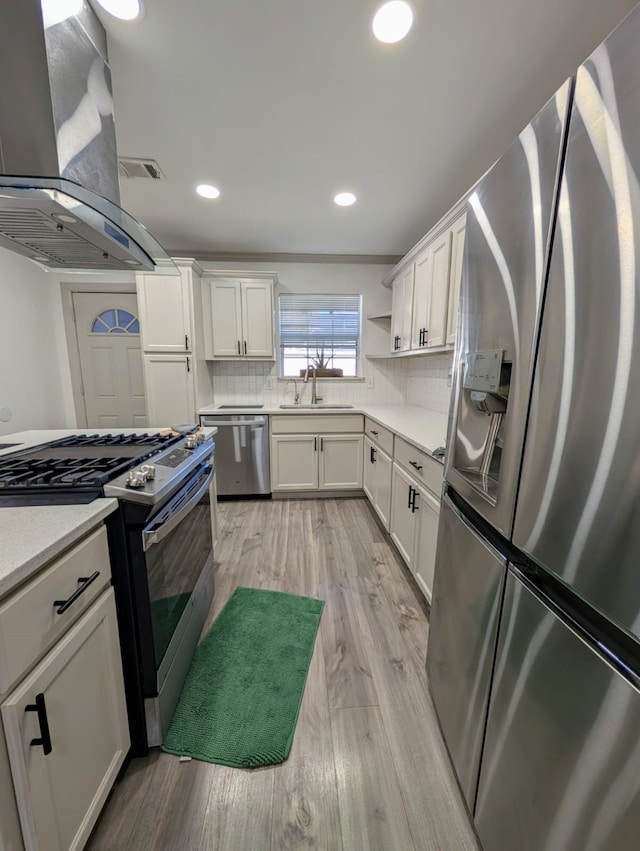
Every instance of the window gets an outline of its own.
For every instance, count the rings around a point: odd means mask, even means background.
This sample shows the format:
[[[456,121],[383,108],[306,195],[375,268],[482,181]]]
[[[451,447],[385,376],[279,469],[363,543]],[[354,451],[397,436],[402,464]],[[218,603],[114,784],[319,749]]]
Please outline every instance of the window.
[[[94,319],[91,329],[91,333],[102,334],[114,333],[123,334],[139,334],[140,332],[138,319],[132,314],[125,309],[112,309],[103,311],[99,316]]]
[[[309,365],[341,370],[344,377],[356,377],[358,373],[360,334],[361,295],[318,295],[280,294],[279,299],[280,373],[282,377],[297,376]]]

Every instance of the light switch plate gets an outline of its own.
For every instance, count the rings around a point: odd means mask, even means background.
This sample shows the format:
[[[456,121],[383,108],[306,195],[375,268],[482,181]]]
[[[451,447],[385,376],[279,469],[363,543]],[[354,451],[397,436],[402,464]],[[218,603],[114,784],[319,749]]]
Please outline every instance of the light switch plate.
[[[265,381],[265,388],[272,391],[275,390],[275,384],[276,380],[274,376],[268,376]]]
[[[366,377],[366,385],[367,389],[373,389],[374,387],[374,379],[373,374],[371,374]]]

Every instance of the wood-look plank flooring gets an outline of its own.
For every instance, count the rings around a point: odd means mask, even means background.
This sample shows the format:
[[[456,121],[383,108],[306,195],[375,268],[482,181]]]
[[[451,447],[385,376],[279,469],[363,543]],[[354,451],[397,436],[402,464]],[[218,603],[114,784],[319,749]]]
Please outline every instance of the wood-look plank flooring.
[[[247,771],[196,761],[181,762],[155,748],[148,758],[133,760],[114,789],[87,848],[96,851],[278,851],[309,848],[338,851],[478,851],[478,845],[442,742],[429,693],[424,669],[428,631],[427,608],[421,594],[364,499],[223,502],[219,507],[220,535],[216,555],[216,594],[208,622],[213,620],[237,585],[284,591],[321,598],[326,601],[290,757],[283,765]]]

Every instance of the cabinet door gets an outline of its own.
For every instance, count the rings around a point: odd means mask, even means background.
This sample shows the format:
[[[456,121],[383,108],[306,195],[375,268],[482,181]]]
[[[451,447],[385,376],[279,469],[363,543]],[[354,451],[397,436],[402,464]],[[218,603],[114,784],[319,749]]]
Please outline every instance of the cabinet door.
[[[363,490],[370,501],[375,507],[376,497],[376,466],[375,462],[376,448],[370,439],[365,436],[364,441],[363,472]]]
[[[441,346],[445,344],[446,332],[449,281],[451,250],[451,232],[448,231],[431,244],[432,261],[429,315],[427,342],[428,347]]]
[[[242,351],[243,334],[242,327],[241,296],[240,282],[234,281],[216,280],[211,283],[211,296],[213,352],[214,358],[240,357]]]
[[[320,490],[347,489],[355,489],[362,488],[363,480],[363,435],[345,434],[347,435],[319,435],[320,448],[319,461],[319,486]]]
[[[413,490],[417,490],[418,484],[406,474],[397,464],[393,463],[390,530],[391,537],[398,548],[403,559],[409,568],[413,569],[414,554],[418,512],[414,512],[411,507]]]
[[[192,339],[190,324],[190,301],[191,295],[190,276],[187,269],[181,275],[137,276],[137,287],[140,316],[141,340],[143,350],[149,352],[180,352],[191,351]]]
[[[194,386],[193,377],[193,358],[189,355],[144,355],[145,383],[146,388],[149,425],[153,427],[163,427],[180,423],[196,422]]]
[[[381,450],[377,450],[375,455],[376,481],[376,489],[375,508],[385,528],[389,530],[390,524],[392,481],[392,475],[393,463],[391,457]]]
[[[243,281],[241,285],[242,305],[242,323],[243,329],[242,352],[245,356],[274,359],[273,315],[273,295],[271,282],[266,281]]]
[[[318,435],[271,435],[271,486],[273,491],[279,491],[318,490]]]
[[[413,310],[411,344],[411,349],[417,349],[427,344],[425,339],[428,328],[430,299],[431,277],[432,260],[430,247],[420,254],[415,260],[414,267]]]
[[[83,848],[121,766],[129,746],[128,729],[113,590],[109,589],[3,703],[1,708],[25,844],[27,851],[64,851]],[[43,745],[33,743],[42,737],[43,724],[37,711],[26,711],[36,704],[36,695],[43,701],[50,735],[51,751],[45,756]]]
[[[451,262],[447,316],[447,327],[446,344],[455,344],[458,309],[461,285],[466,225],[466,213],[456,221],[451,229],[452,237]]]
[[[408,268],[402,275],[402,325],[400,347],[401,350],[409,350],[411,346],[412,320],[414,281],[414,265],[410,264]]]
[[[403,326],[403,282],[401,277],[397,277],[392,284],[392,312],[391,331],[390,350],[392,353],[400,350]]]
[[[417,537],[416,559],[414,567],[415,579],[429,602],[431,603],[436,553],[436,549],[440,507],[439,501],[425,488],[420,487],[417,502],[419,514]]]

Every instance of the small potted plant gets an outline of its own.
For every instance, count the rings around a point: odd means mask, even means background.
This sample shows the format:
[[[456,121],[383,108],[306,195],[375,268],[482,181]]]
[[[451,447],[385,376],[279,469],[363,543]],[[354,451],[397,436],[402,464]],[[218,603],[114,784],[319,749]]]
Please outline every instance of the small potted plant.
[[[343,377],[343,368],[334,368],[328,367],[334,356],[325,357],[323,348],[319,353],[316,348],[316,356],[309,361],[309,368],[314,369],[317,378]],[[300,376],[303,377],[308,369],[300,369]]]

